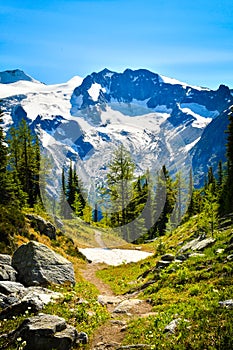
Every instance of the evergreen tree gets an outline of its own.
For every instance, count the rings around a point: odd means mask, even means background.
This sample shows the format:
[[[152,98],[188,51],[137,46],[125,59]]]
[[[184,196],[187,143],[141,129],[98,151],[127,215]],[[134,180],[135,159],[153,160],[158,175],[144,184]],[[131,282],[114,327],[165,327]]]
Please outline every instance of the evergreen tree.
[[[128,151],[127,151],[122,144],[113,154],[113,158],[109,165],[109,172],[107,175],[107,180],[109,191],[110,196],[112,201],[112,208],[111,221],[113,226],[117,227],[126,225],[129,220],[129,215],[128,211],[129,209],[128,205],[132,197],[133,190],[132,186],[133,174],[135,166],[132,160]],[[125,232],[124,235],[128,235]]]
[[[38,197],[40,200],[40,186],[39,182],[40,166],[40,160],[41,162],[40,154],[39,139],[35,136],[33,136],[31,131],[25,120],[23,119],[17,128],[11,128],[10,133],[9,145],[10,157],[10,163],[11,169],[13,173],[14,180],[18,187],[18,192],[23,191],[27,196],[29,206],[33,207],[34,204],[38,202]]]
[[[169,220],[171,214],[174,208],[176,202],[177,190],[174,182],[171,178],[165,164],[162,168],[160,176],[158,178],[158,182],[156,190],[155,203],[155,208],[156,222],[153,228],[153,238],[158,235],[163,235],[166,230],[166,226]],[[159,217],[157,221],[157,219],[159,212]]]
[[[70,207],[67,201],[66,195],[66,191],[65,174],[65,170],[63,166],[62,173],[62,185],[60,193],[59,208],[60,208],[59,212],[60,216],[66,219],[68,219],[70,216]]]
[[[224,204],[220,210],[221,215],[229,213],[233,213],[233,107],[231,108],[231,112],[229,115],[229,122],[227,132],[227,149],[226,153],[227,157],[227,173],[226,180],[224,184],[221,198],[221,202]]]

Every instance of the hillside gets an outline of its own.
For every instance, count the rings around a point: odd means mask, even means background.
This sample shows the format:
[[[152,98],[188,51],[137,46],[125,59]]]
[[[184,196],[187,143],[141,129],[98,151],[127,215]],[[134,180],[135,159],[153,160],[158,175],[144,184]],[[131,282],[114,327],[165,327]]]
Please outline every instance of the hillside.
[[[141,249],[154,252],[153,256],[137,263],[125,264],[115,267],[108,266],[101,264],[90,264],[77,257],[77,242],[66,238],[63,234],[58,232],[56,240],[52,240],[29,227],[28,234],[16,237],[18,245],[32,238],[44,243],[73,262],[76,276],[76,283],[75,287],[55,286],[55,290],[60,292],[64,295],[57,303],[46,306],[43,312],[55,314],[63,317],[71,324],[89,335],[89,343],[81,348],[90,349],[166,349],[218,349],[227,350],[232,348],[233,331],[232,326],[232,259],[233,239],[231,222],[223,229],[215,231],[213,237],[199,237],[197,223],[197,215],[175,230],[157,239],[153,242],[142,245]],[[30,311],[24,315],[8,320],[1,320],[1,333],[11,330],[25,318],[30,315]],[[125,309],[126,301],[121,300],[127,300],[136,305]],[[206,248],[200,246],[200,242],[207,242]],[[77,303],[81,298],[87,300],[83,303]],[[193,247],[186,244],[194,240]],[[82,233],[82,224],[77,230]],[[194,244],[199,243],[199,248],[194,248]],[[105,299],[99,296],[104,293]],[[104,300],[113,300],[109,303]],[[12,350],[16,347],[7,347]]]

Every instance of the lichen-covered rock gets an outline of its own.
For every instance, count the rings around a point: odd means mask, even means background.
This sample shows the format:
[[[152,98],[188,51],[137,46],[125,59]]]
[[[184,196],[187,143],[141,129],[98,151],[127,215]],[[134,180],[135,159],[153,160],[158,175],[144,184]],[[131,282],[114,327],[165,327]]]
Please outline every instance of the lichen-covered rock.
[[[53,251],[45,245],[34,241],[30,241],[29,243],[21,245],[14,253],[12,259],[12,265],[18,273],[17,279],[26,286],[30,286],[37,285],[45,286],[49,284],[63,284],[67,282],[71,283],[73,285],[75,284],[75,280],[73,267],[71,262],[61,256]]]

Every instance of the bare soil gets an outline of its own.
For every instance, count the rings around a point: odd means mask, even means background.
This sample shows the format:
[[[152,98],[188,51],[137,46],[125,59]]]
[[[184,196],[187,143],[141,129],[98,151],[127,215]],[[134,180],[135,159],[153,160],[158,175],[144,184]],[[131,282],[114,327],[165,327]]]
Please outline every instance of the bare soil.
[[[131,308],[129,312],[121,313],[114,313],[113,311],[117,305],[107,304],[107,308],[111,316],[109,320],[102,326],[96,331],[91,341],[90,349],[95,350],[106,350],[104,349],[112,350],[117,349],[121,346],[127,327],[128,322],[132,319],[136,317],[144,317],[148,316],[152,314],[151,309],[151,305],[146,302],[142,300],[139,304]],[[99,291],[100,295],[111,296],[115,295],[109,286],[106,284],[96,276],[96,271],[100,270],[106,266],[105,264],[96,264],[90,263],[85,267],[87,268],[80,271],[85,279],[95,285]],[[135,298],[135,296],[131,296],[118,296],[124,299],[130,299]]]

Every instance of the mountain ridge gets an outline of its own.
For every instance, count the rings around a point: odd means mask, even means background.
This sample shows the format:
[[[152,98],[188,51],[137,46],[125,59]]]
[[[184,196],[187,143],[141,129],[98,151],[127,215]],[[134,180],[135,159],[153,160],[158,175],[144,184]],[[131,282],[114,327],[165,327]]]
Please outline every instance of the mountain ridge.
[[[70,159],[79,162],[89,185],[96,175],[97,181],[103,181],[106,171],[106,166],[111,156],[112,151],[119,143],[123,143],[130,151],[137,165],[139,174],[149,168],[154,171],[165,164],[174,172],[181,167],[185,168],[186,174],[192,167],[194,171],[195,184],[202,185],[208,166],[213,165],[220,159],[224,161],[225,145],[224,131],[227,124],[227,116],[229,108],[233,103],[233,97],[230,88],[221,84],[217,90],[195,87],[144,69],[133,70],[127,69],[122,73],[113,72],[106,68],[99,72],[95,72],[83,78],[77,76],[62,84],[46,85],[34,80],[19,80],[12,83],[0,84],[0,96],[5,114],[5,121],[6,131],[12,124],[16,124],[23,118],[39,136],[45,153],[50,152],[57,168],[61,169],[64,163],[68,164]],[[211,124],[217,125],[216,140],[220,140],[219,148],[214,160],[211,147],[206,148],[206,144],[211,143]],[[24,72],[17,77],[28,76]],[[203,144],[202,136],[208,139]]]

